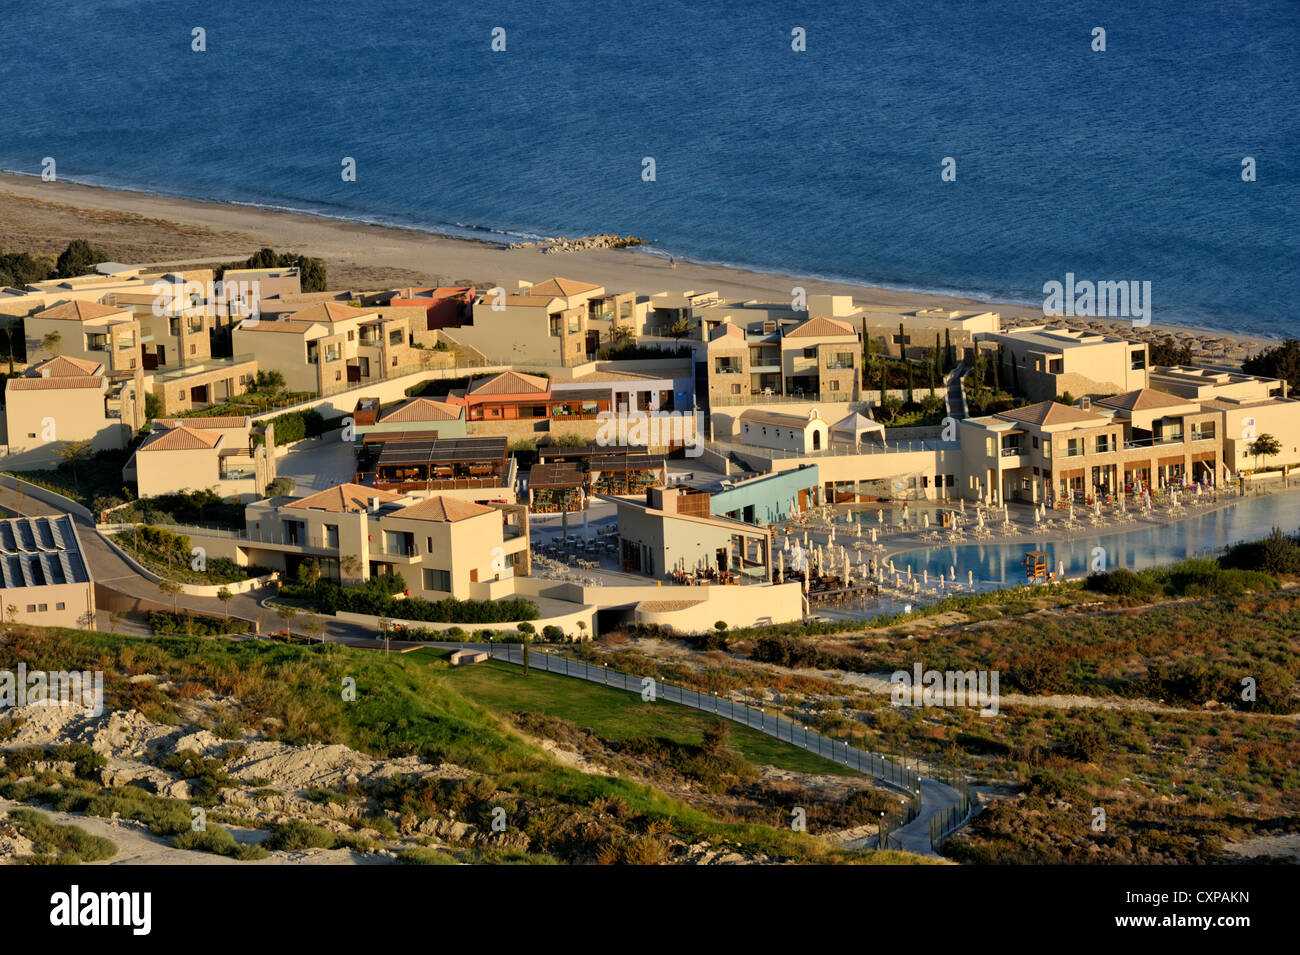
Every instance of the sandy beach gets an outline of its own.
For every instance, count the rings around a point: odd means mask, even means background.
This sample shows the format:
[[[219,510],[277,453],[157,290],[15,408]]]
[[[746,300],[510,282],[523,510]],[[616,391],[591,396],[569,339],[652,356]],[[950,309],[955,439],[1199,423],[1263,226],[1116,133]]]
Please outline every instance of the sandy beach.
[[[467,280],[513,288],[520,279],[535,281],[558,275],[644,295],[659,291],[716,290],[728,300],[789,301],[792,288],[851,295],[861,305],[903,309],[928,307],[994,309],[1002,314],[1004,328],[1044,322],[1040,308],[831,282],[678,260],[674,269],[665,258],[630,249],[599,249],[547,254],[535,248],[515,248],[409,230],[231,204],[204,202],[0,174],[0,250],[56,255],[72,238],[84,238],[111,259],[130,264],[218,264],[244,259],[263,245],[323,258],[332,288],[372,289]],[[1169,336],[1189,345],[1202,360],[1233,365],[1272,341],[1186,327],[1155,324],[1139,329],[1124,320],[1063,318],[1051,322],[1123,335],[1135,340],[1157,341]]]

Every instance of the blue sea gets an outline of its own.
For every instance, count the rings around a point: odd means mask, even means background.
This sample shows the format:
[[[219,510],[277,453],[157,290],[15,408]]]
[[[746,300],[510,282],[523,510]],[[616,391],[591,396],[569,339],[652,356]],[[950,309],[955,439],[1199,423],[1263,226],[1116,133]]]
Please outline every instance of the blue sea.
[[[43,157],[54,156],[61,179],[188,197],[241,202],[487,238],[616,232],[647,237],[657,253],[854,282],[1040,304],[1043,284],[1073,272],[1079,279],[1151,281],[1155,320],[1277,336],[1296,334],[1293,319],[1300,265],[1300,4],[1293,0],[1086,2],[1079,0],[882,0],[839,2],[443,3],[424,0],[321,0],[314,2],[72,0],[49,5],[0,0],[0,168],[39,174]],[[356,159],[356,182],[340,178],[342,157]],[[1242,181],[1242,158],[1255,158],[1257,181]],[[956,181],[940,180],[944,156],[956,160]],[[1106,30],[1106,52],[1092,50],[1094,26]],[[191,50],[195,27],[205,30],[206,52]],[[806,51],[791,50],[795,27],[806,31]],[[655,182],[642,181],[643,158],[654,158]],[[491,50],[495,27],[505,30],[505,51]]]

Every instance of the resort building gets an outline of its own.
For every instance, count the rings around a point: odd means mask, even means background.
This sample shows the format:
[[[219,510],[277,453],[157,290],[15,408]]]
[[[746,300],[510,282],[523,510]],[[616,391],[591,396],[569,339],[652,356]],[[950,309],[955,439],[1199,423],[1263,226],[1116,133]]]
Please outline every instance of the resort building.
[[[1221,463],[1218,414],[1195,403],[1146,388],[1094,402],[1082,398],[1080,407],[1044,402],[959,423],[967,483],[961,495],[999,504],[1007,500],[1062,503],[1085,503],[1099,494],[1102,498],[1197,482],[1210,486],[1219,484]]]
[[[144,368],[141,344],[141,324],[130,310],[101,304],[93,300],[73,299],[43,309],[23,320],[29,363],[58,355],[95,362],[104,366],[107,371],[133,371]]]
[[[1149,371],[1149,386],[1170,394],[1195,400],[1228,399],[1239,401],[1276,397],[1287,398],[1287,382],[1283,379],[1272,379],[1235,372],[1189,366],[1157,366]]]
[[[145,420],[143,379],[139,370],[132,375],[110,376],[99,362],[64,355],[36,363],[20,376],[6,380],[4,396],[5,441],[10,455],[26,455],[31,463],[41,460],[56,461],[56,451],[66,443],[88,440],[92,451],[124,448]]]
[[[264,299],[301,294],[301,277],[298,267],[282,268],[250,269],[228,269],[223,272],[222,286],[227,295],[227,302],[233,312],[247,308],[246,314],[257,314]]]
[[[701,514],[699,494],[682,486],[649,489],[644,500],[617,499],[620,555],[620,565],[623,571],[667,581],[677,574],[713,571],[720,583],[759,583],[772,581],[772,535],[770,530],[746,522]],[[701,506],[708,507],[707,497]]]
[[[509,454],[507,438],[500,437],[442,438],[416,433],[379,433],[368,434],[358,451],[356,484],[418,497],[437,495],[480,503],[515,503],[518,476],[516,459]]]
[[[1108,335],[1043,325],[979,335],[981,347],[989,350],[989,360],[997,361],[997,348],[1002,348],[1004,360],[1001,382],[1018,382],[1020,392],[1034,401],[1048,401],[1068,393],[1073,397],[1114,395],[1148,387],[1148,347],[1146,343],[1134,342]]]
[[[418,433],[424,437],[461,438],[466,436],[465,407],[432,398],[419,397],[406,399],[386,408],[382,407],[379,399],[374,397],[359,398],[352,416],[355,433],[355,442],[359,446],[379,435],[393,437],[404,434]]]
[[[710,407],[740,405],[781,397],[799,401],[853,402],[860,398],[862,350],[859,334],[852,325],[835,319],[802,317],[766,318],[744,327],[728,319],[712,329],[707,346]]]
[[[284,320],[246,319],[232,332],[232,344],[235,354],[256,354],[261,367],[281,371],[290,390],[318,394],[333,394],[365,382],[394,377],[416,370],[424,364],[419,351],[410,347],[409,321],[404,318],[384,319],[373,311],[329,301],[295,311]]]
[[[507,296],[502,288],[478,292],[472,305],[470,321],[455,328],[444,327],[439,334],[447,340],[473,349],[489,361],[511,364],[530,363],[570,366],[595,358],[600,345],[609,343],[614,325],[632,330],[635,325],[638,306],[635,293],[609,293],[602,287],[559,277],[535,284],[520,282],[518,292]]]
[[[279,497],[256,502],[245,507],[246,533],[232,537],[201,538],[201,529],[193,529],[192,539],[201,539],[211,555],[229,557],[239,563],[273,567],[293,578],[303,559],[317,560],[325,579],[355,581],[390,572],[404,578],[406,594],[436,601],[450,596],[468,600],[474,593],[472,585],[528,573],[528,523],[525,508],[513,506],[490,507],[441,495],[416,501],[400,494],[354,484],[342,484],[302,498]]]
[[[860,309],[856,314],[843,315],[844,307],[842,303],[839,307],[843,320],[866,326],[866,334],[871,338],[871,353],[925,361],[936,347],[946,352],[952,364],[972,360],[978,338],[1000,332],[1000,313],[990,311],[929,308],[902,312],[873,308]],[[820,303],[824,298],[848,298],[837,296],[809,296],[809,310],[814,313],[814,302]]]
[[[830,447],[829,425],[812,410],[806,417],[751,409],[744,412],[738,418],[739,429],[735,437],[743,444],[799,454],[821,451]]]
[[[123,469],[123,480],[135,483],[140,497],[209,489],[224,498],[236,497],[242,500],[256,500],[264,498],[266,486],[276,479],[274,427],[270,422],[255,429],[251,418],[236,416],[154,420],[152,432],[137,449]]]
[[[94,587],[73,520],[69,515],[50,517],[22,517],[0,520],[0,601],[5,609],[4,620],[44,626],[58,626],[82,629],[96,629]]]

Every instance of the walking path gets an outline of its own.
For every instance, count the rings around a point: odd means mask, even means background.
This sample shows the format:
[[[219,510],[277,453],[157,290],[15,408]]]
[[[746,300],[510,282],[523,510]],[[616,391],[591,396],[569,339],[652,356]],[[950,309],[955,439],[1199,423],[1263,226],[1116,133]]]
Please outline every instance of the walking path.
[[[914,768],[829,738],[780,716],[724,698],[655,681],[648,685],[641,678],[534,650],[529,655],[529,666],[554,674],[601,684],[643,695],[651,684],[656,699],[691,707],[738,723],[857,770],[876,779],[895,792],[914,797],[919,787],[920,805],[917,815],[904,825],[888,833],[890,847],[918,854],[934,855],[931,843],[931,820],[942,815],[950,815],[965,803],[962,793],[941,781],[918,774]],[[520,666],[524,665],[523,648],[517,644],[488,644],[440,643],[429,645],[457,649],[487,650],[492,658]]]

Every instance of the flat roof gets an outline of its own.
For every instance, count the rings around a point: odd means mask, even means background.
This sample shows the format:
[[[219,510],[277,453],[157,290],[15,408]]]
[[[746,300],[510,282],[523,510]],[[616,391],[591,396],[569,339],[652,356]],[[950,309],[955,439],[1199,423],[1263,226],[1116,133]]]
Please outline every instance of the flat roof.
[[[538,464],[531,467],[529,475],[529,489],[559,487],[580,487],[584,479],[584,475],[579,465],[573,462],[560,462]]]
[[[595,471],[620,471],[658,469],[662,470],[666,469],[666,460],[661,456],[656,456],[648,454],[637,454],[622,453],[593,456],[590,462],[590,470]]]
[[[507,437],[495,437],[436,439],[385,442],[377,463],[378,466],[430,463],[464,463],[503,459],[507,457],[508,444]]]

